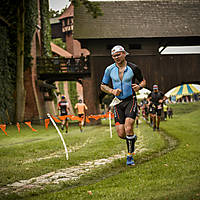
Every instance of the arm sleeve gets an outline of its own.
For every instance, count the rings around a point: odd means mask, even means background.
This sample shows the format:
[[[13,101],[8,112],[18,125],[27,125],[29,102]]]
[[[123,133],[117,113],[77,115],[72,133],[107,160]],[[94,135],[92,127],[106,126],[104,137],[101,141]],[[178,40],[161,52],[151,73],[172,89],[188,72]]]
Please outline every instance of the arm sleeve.
[[[150,98],[152,93],[151,92],[148,96],[148,98]]]
[[[102,84],[104,84],[108,85],[110,81],[110,72],[109,68],[106,68],[104,74],[102,81]]]
[[[164,98],[164,93],[161,92],[161,97]]]
[[[135,67],[134,68],[135,78],[140,82],[144,80],[142,79],[144,79],[141,71],[137,66]]]

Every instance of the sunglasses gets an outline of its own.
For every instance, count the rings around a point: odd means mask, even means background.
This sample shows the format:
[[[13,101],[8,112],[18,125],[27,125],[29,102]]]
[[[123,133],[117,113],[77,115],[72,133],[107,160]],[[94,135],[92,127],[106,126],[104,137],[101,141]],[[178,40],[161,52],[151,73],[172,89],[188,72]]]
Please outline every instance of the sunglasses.
[[[120,54],[116,54],[111,57],[116,58],[122,55],[119,53]]]

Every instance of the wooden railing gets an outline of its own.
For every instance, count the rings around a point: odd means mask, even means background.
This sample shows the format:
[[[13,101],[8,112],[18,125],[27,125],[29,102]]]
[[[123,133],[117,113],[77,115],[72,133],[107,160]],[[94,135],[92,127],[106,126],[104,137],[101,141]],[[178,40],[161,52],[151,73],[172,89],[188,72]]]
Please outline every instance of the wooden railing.
[[[71,58],[56,58],[58,57],[50,58],[45,58],[37,57],[37,70],[38,78],[44,80],[48,79],[52,80],[59,79],[57,80],[63,79],[61,80],[67,79],[65,80],[72,79],[82,78],[85,76],[90,76],[90,70],[89,61],[89,57]]]

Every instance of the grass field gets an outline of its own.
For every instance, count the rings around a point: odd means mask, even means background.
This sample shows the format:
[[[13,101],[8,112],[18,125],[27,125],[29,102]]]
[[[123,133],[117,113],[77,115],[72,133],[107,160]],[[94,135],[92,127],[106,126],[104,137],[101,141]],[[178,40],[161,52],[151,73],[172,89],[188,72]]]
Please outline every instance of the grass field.
[[[77,199],[89,199],[126,200],[133,199],[137,200],[148,199],[166,199],[170,200],[179,199],[181,200],[200,199],[200,136],[200,103],[192,103],[188,104],[182,104],[172,105],[174,110],[174,118],[161,122],[161,132],[154,132],[142,119],[138,129],[135,128],[135,132],[138,136],[138,140],[136,144],[136,153],[135,158],[136,166],[132,167],[125,166],[126,146],[125,141],[118,138],[113,126],[113,138],[110,137],[108,121],[103,121],[103,125],[95,126],[86,126],[82,134],[77,126],[70,127],[69,134],[63,136],[66,142],[69,153],[69,160],[67,161],[62,143],[56,131],[53,127],[49,127],[48,131],[42,126],[32,126],[38,131],[33,133],[29,127],[23,126],[18,134],[16,126],[11,126],[7,128],[8,137],[3,132],[0,136],[0,199],[25,199],[29,200],[44,199],[52,200]],[[75,178],[55,184],[52,181],[35,184],[32,178],[59,172],[60,169],[70,170],[79,169],[79,175]],[[103,158],[106,163],[109,158],[113,158],[117,155],[121,155],[121,157],[105,164],[95,165],[92,161],[101,162]],[[23,185],[22,182],[30,180],[29,185]],[[86,166],[88,163],[88,167],[80,170],[80,166]]]

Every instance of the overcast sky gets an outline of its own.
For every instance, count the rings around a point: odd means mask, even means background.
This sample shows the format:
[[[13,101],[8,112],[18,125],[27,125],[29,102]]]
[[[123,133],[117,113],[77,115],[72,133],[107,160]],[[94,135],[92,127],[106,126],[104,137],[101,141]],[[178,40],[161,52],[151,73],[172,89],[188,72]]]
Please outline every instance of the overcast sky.
[[[64,7],[65,9],[65,7],[69,2],[69,0],[49,0],[49,7],[52,8],[52,9],[57,11],[58,10],[62,10]]]

